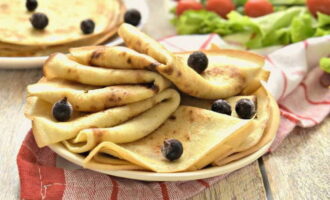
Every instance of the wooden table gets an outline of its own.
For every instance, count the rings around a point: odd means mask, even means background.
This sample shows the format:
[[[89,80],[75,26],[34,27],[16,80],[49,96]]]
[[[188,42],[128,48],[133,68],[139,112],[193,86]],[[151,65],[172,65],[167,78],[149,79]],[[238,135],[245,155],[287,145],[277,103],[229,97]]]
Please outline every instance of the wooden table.
[[[226,178],[193,198],[193,200],[214,199],[280,199],[330,199],[330,169],[329,165],[330,161],[330,116],[323,123],[313,128],[307,129],[296,128],[293,132],[274,153],[265,156],[246,167],[233,173]],[[19,182],[16,164],[16,156],[21,143],[30,127],[30,121],[24,118],[23,113],[23,107],[26,95],[26,86],[37,81],[41,76],[41,72],[38,68],[34,70],[0,70],[0,131],[0,172],[1,176],[0,193],[0,199],[19,199]],[[148,0],[150,3],[151,15],[156,17],[151,17],[145,31],[157,38],[170,34],[173,32],[169,24],[159,19],[165,16],[165,11],[159,9],[163,6],[153,0]]]

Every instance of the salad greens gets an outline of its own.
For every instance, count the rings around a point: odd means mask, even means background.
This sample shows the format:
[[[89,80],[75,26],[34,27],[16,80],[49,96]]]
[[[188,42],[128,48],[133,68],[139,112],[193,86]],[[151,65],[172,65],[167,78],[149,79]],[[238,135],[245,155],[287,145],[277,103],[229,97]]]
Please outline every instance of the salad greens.
[[[305,4],[305,1],[307,0],[270,0],[270,2],[274,5],[294,5],[301,4],[301,5]],[[238,6],[242,6],[249,0],[233,0],[234,4]]]
[[[234,39],[238,42],[244,43],[247,47],[253,49],[276,45],[283,45],[304,40],[310,37],[330,34],[330,16],[319,13],[317,19],[312,16],[305,7],[291,7],[291,8],[264,16],[256,18],[252,18],[243,15],[236,11],[230,12],[227,16],[227,20],[220,17],[216,14],[212,12],[204,10],[189,10],[185,12],[180,16],[172,20],[177,30],[178,34],[204,34],[213,32],[223,36],[235,35]]]
[[[325,57],[321,59],[320,62],[320,68],[325,71],[325,72],[330,73],[330,58]]]

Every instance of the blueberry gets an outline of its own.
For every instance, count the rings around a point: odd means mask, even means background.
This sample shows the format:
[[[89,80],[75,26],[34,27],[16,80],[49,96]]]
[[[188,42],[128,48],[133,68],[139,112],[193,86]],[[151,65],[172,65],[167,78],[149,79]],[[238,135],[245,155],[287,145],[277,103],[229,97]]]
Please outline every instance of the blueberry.
[[[195,70],[196,72],[201,73],[207,68],[208,64],[208,59],[204,52],[196,51],[191,54],[188,59],[188,66],[189,66]]]
[[[72,113],[72,105],[68,102],[66,97],[64,97],[64,98],[60,100],[53,105],[52,112],[53,115],[56,120],[62,122],[68,121],[71,117]]]
[[[225,100],[219,99],[220,100],[216,100],[212,105],[211,110],[216,112],[228,115],[232,115],[230,114],[232,113],[230,104]]]
[[[37,0],[27,0],[26,3],[26,7],[28,11],[33,11],[37,8],[38,4]]]
[[[34,14],[30,17],[30,21],[32,25],[35,29],[41,30],[45,28],[48,24],[48,18],[45,14],[41,13],[36,13]]]
[[[89,34],[94,32],[95,25],[94,21],[90,19],[85,19],[87,20],[83,20],[80,25],[80,27],[83,33],[85,34]]]
[[[161,151],[164,157],[169,160],[172,161],[176,160],[180,158],[183,152],[183,147],[181,142],[175,139],[168,139],[164,141],[164,145],[161,149]]]
[[[250,119],[255,115],[256,111],[256,107],[253,101],[252,101],[248,99],[240,99],[236,104],[235,109],[238,116],[243,119]]]
[[[134,26],[136,26],[140,23],[141,17],[141,15],[139,11],[135,9],[130,9],[125,12],[124,18],[124,22],[130,24]]]

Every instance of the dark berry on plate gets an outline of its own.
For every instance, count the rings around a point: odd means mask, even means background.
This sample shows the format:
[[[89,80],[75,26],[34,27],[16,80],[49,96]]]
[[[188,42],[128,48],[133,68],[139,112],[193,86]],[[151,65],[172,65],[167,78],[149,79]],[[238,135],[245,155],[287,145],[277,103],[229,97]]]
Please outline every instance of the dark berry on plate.
[[[45,14],[41,13],[36,13],[34,14],[30,17],[30,21],[32,25],[35,29],[41,30],[45,28],[48,24],[48,18]]]
[[[208,59],[204,52],[196,51],[191,54],[188,59],[188,66],[189,66],[195,70],[196,72],[201,73],[207,68],[208,64]]]
[[[230,104],[225,100],[220,99],[213,102],[211,109],[213,111],[224,114],[228,115],[232,115],[230,114],[232,113]]]
[[[139,24],[141,19],[141,15],[139,11],[135,9],[130,9],[126,11],[124,17],[124,22],[130,24],[134,26],[137,26]]]
[[[321,75],[320,79],[320,83],[323,87],[327,87],[326,88],[330,86],[330,74],[325,72]]]
[[[28,11],[33,11],[37,8],[38,4],[37,0],[26,0],[26,7]]]
[[[81,22],[80,27],[81,29],[84,34],[88,34],[93,33],[95,28],[95,24],[93,20],[89,19],[85,19],[87,20],[84,20]]]
[[[172,161],[176,160],[180,158],[183,152],[183,147],[181,142],[175,139],[168,139],[164,141],[164,145],[161,149],[161,151],[164,157],[169,160]]]
[[[255,115],[256,111],[256,107],[254,103],[254,102],[249,99],[240,99],[236,104],[235,109],[238,116],[243,119],[250,119]]]
[[[56,120],[62,122],[68,121],[71,117],[72,113],[72,105],[68,102],[66,97],[64,97],[64,98],[60,100],[53,105],[52,112],[53,115]]]

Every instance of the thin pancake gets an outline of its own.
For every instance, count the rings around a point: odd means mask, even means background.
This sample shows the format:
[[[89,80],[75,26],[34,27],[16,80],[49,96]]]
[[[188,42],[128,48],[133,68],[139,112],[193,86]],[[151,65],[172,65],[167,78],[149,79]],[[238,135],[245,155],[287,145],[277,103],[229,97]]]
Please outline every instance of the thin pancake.
[[[243,120],[229,116],[224,115],[203,109],[186,106],[180,106],[173,115],[173,117],[169,118],[162,126],[152,133],[145,137],[137,141],[124,144],[117,144],[110,142],[103,142],[92,150],[84,163],[88,163],[93,156],[100,152],[109,153],[114,156],[128,161],[132,163],[153,171],[160,172],[175,172],[189,170],[194,170],[202,168],[212,162],[221,151],[222,144],[227,140],[236,140],[240,138],[244,132],[249,130],[250,124],[250,120]],[[162,155],[160,150],[164,140],[170,138],[175,138],[182,142],[184,150],[183,155],[177,161],[171,162],[167,161]]]
[[[101,128],[112,127],[121,124],[134,117],[139,115],[160,103],[176,94],[176,90],[168,89],[148,99],[123,106],[112,108],[99,112],[88,114],[80,112],[74,112],[70,120],[66,122],[57,122],[51,114],[52,104],[42,100],[37,97],[30,97],[27,99],[27,103],[25,107],[25,116],[32,120],[32,127],[35,139],[39,147],[42,147],[47,145],[74,138],[81,130],[92,128]],[[160,113],[161,115],[165,113]]]
[[[144,53],[152,57],[163,64],[159,65],[154,68],[161,74],[168,79],[181,91],[192,96],[205,99],[212,99],[225,98],[236,95],[245,90],[246,93],[255,91],[260,85],[260,80],[255,80],[258,79],[268,78],[268,76],[260,76],[257,74],[262,73],[262,68],[264,64],[264,58],[256,54],[237,50],[222,50],[204,51],[208,58],[209,62],[207,69],[201,74],[198,73],[188,66],[187,61],[191,52],[186,52],[182,54],[173,55],[160,44],[153,39],[132,26],[127,24],[122,24],[117,32],[123,39],[127,46],[141,53]]]
[[[70,42],[82,39],[86,39],[110,30],[116,26],[118,15],[121,15],[122,3],[118,0],[103,0],[87,1],[83,3],[78,0],[67,0],[63,5],[63,2],[54,0],[38,0],[38,11],[46,14],[49,19],[49,23],[44,31],[40,31],[34,30],[29,21],[31,13],[26,10],[25,1],[17,0],[13,0],[9,1],[5,0],[0,0],[0,11],[0,23],[6,28],[2,28],[0,32],[0,41],[10,43],[24,45],[56,45]],[[84,35],[80,29],[80,23],[84,20],[90,18],[96,23],[94,34]],[[72,8],[71,10],[63,13],[63,7]]]
[[[164,87],[155,89],[154,88],[142,85],[122,85],[103,87],[95,87],[67,81],[58,79],[48,80],[44,78],[37,83],[28,86],[28,96],[33,96],[38,97],[43,100],[52,104],[66,97],[76,111],[89,112],[95,112],[103,110],[110,107],[119,106],[131,103],[140,101],[151,97],[165,89]]]
[[[169,82],[157,73],[145,70],[123,69],[119,69],[101,68],[84,65],[77,62],[66,55],[57,53],[50,56],[45,63],[43,68],[44,74],[47,79],[53,79],[58,78],[95,86],[104,86],[126,84],[148,84],[159,90],[161,90],[169,85]],[[141,59],[137,59],[131,62],[134,63],[138,63]],[[116,61],[112,61],[118,63],[113,65],[121,65]],[[135,59],[135,57],[131,57],[131,60]]]
[[[169,90],[159,95],[163,100],[158,103],[148,110],[133,118],[123,123],[119,124],[115,126],[103,128],[93,128],[85,129],[81,130],[77,136],[73,139],[69,141],[64,141],[64,143],[68,149],[72,152],[77,152],[79,153],[89,151],[93,148],[98,144],[105,141],[110,141],[116,143],[126,143],[136,141],[146,136],[157,129],[158,127],[162,125],[177,108],[179,104],[180,100],[179,94],[173,90]]]

